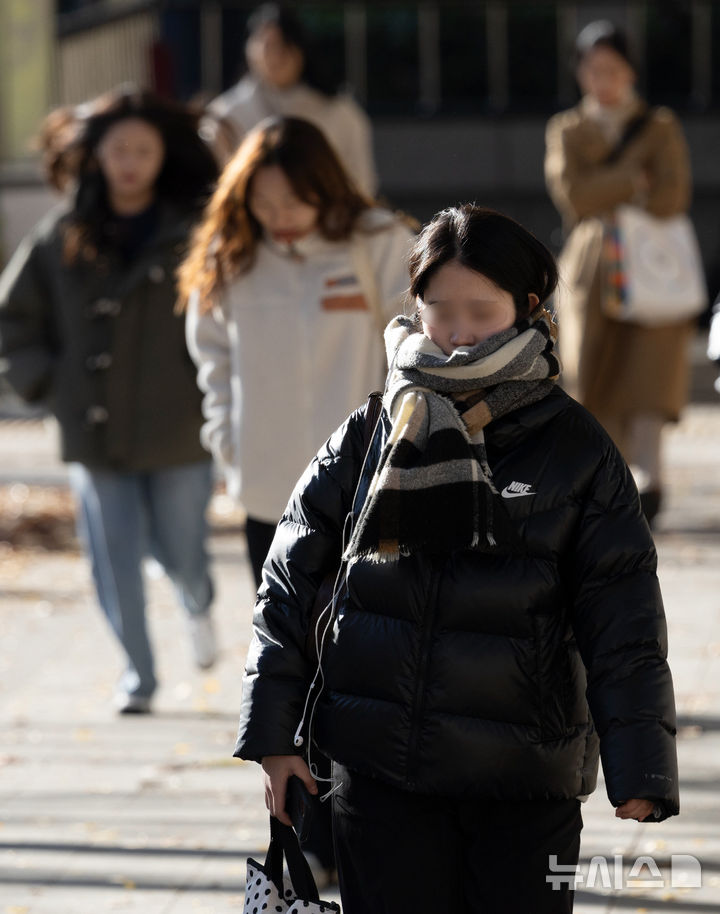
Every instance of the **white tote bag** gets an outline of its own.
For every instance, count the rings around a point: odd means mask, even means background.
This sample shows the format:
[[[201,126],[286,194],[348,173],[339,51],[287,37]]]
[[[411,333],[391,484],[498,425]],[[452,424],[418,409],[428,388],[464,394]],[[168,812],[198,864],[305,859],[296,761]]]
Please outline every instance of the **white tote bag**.
[[[720,297],[715,305],[710,325],[709,332],[707,354],[708,358],[713,361],[720,362]]]
[[[320,901],[317,888],[309,866],[303,854],[295,831],[271,816],[271,838],[264,865],[248,857],[244,909],[244,914],[311,914],[340,914],[340,908],[336,903]],[[287,864],[289,880],[283,878],[283,858]]]
[[[617,209],[614,220],[607,228],[605,241],[606,263],[610,265],[607,277],[610,294],[605,296],[605,311],[615,320],[653,326],[677,323],[697,316],[707,307],[708,299],[699,247],[691,221],[686,215],[660,219],[638,207],[623,205]]]

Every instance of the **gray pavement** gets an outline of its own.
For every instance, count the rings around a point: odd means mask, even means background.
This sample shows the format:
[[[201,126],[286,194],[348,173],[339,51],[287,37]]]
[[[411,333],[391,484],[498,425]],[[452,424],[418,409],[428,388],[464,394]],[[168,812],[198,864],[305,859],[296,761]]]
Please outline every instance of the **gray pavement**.
[[[0,551],[0,914],[83,914],[87,912],[142,912],[146,914],[213,914],[242,909],[245,857],[262,855],[268,837],[258,767],[231,759],[240,694],[240,679],[250,631],[252,591],[241,538],[235,533],[211,539],[219,593],[216,612],[223,655],[215,670],[199,674],[191,664],[184,624],[166,579],[150,577],[150,617],[162,684],[152,718],[116,718],[111,707],[111,694],[120,666],[120,656],[94,603],[86,563],[77,552]],[[720,404],[695,405],[667,438],[669,496],[657,537],[681,724],[679,744],[682,779],[682,816],[658,826],[616,821],[601,786],[584,808],[581,882],[575,910],[582,914],[720,911],[720,473]],[[0,422],[0,480],[63,484],[64,472],[55,460],[52,422]],[[702,863],[702,888],[669,885],[671,855],[692,855]],[[662,886],[648,886],[651,870],[636,871],[640,885],[627,886],[628,870],[641,855],[658,863]],[[608,857],[609,869],[603,886],[603,869],[587,870],[594,855]]]

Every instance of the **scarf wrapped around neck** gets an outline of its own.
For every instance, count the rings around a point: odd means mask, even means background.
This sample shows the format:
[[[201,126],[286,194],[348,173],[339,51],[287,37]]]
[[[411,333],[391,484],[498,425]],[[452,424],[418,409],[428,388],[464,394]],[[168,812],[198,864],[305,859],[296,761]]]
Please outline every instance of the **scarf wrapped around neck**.
[[[461,347],[448,356],[422,333],[411,319],[398,315],[385,329],[385,340],[390,370],[382,403],[393,424],[344,557],[349,563],[361,556],[375,562],[391,562],[420,549],[445,552],[473,548],[491,552],[504,544],[496,542],[493,520],[493,502],[497,494],[486,454],[484,429],[494,419],[542,399],[551,391],[561,371],[554,349],[558,329],[550,313],[541,305],[525,320],[473,347]]]

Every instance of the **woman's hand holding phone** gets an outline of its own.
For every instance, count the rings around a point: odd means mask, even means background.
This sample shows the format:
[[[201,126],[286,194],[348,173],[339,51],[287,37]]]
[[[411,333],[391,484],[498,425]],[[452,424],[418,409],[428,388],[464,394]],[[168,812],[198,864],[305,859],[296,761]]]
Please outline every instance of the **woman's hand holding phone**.
[[[314,795],[318,794],[318,787],[306,763],[299,755],[277,755],[264,757],[261,764],[264,772],[265,802],[270,814],[286,825],[293,825],[286,809],[286,796],[288,779],[295,774],[305,785],[310,793]]]

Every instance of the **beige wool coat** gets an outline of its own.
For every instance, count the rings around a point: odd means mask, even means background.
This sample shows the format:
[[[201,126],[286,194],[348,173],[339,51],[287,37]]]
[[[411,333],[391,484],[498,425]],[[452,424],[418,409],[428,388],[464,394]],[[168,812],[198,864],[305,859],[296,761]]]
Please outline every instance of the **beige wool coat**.
[[[567,240],[559,259],[560,279],[557,301],[564,386],[601,421],[615,427],[637,413],[656,413],[668,420],[676,420],[687,399],[689,380],[689,346],[695,322],[686,321],[652,328],[610,320],[602,310],[602,272],[600,262],[604,217],[622,203],[640,204],[651,214],[664,218],[688,211],[691,185],[688,149],[676,116],[668,108],[657,108],[614,165],[603,164],[614,145],[605,135],[597,121],[590,116],[587,103],[581,102],[576,108],[555,115],[547,126],[545,172],[548,190],[563,219]],[[646,107],[639,98],[627,112],[627,123]],[[639,178],[643,170],[649,179],[649,191],[639,193]]]

